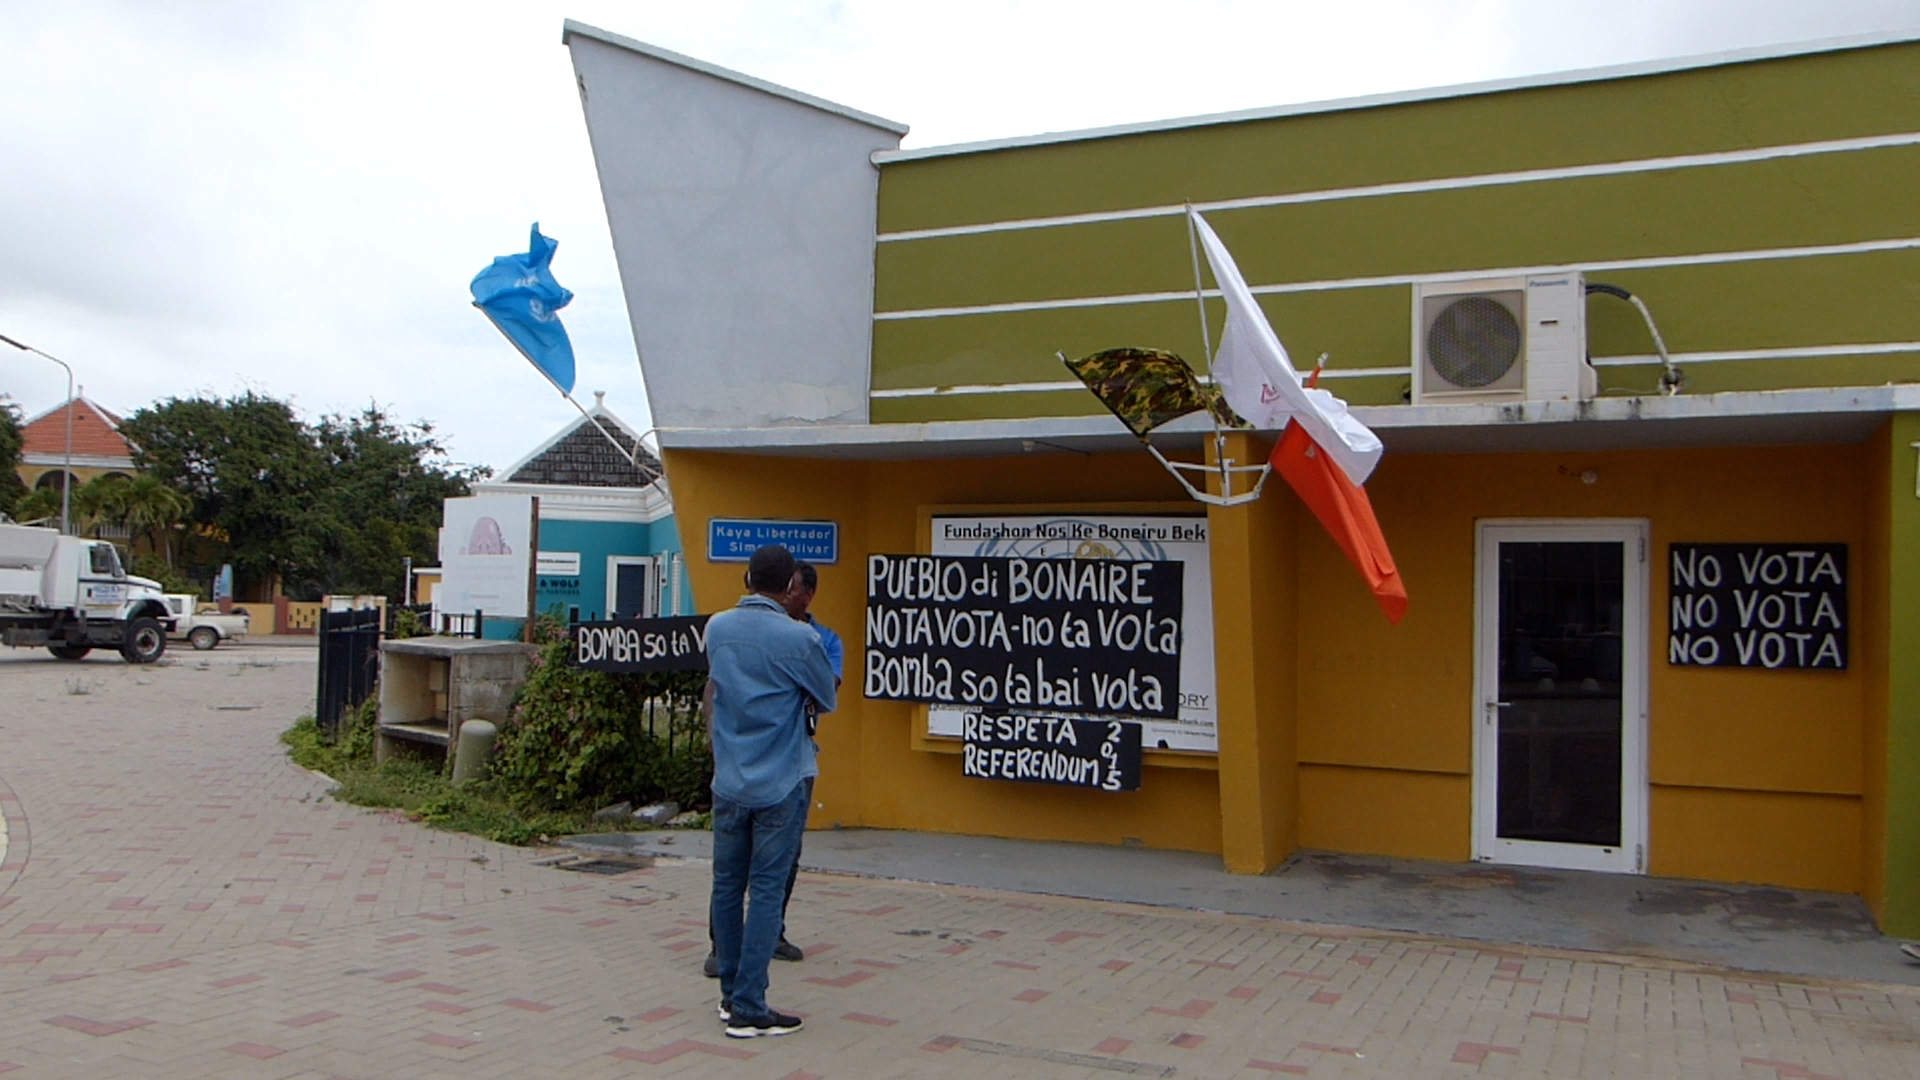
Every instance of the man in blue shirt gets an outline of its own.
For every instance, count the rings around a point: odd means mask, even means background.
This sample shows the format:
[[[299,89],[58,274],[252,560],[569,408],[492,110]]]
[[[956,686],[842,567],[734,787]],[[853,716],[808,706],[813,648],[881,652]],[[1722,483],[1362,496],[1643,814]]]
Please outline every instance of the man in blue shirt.
[[[824,624],[817,621],[809,610],[818,588],[817,569],[809,562],[797,559],[796,564],[800,585],[786,596],[782,605],[790,617],[811,627],[820,639],[831,668],[836,689],[842,684],[844,648],[838,635]],[[787,938],[785,915],[797,880],[801,841],[796,841],[793,865],[789,872],[783,897],[780,933],[773,954],[775,959],[797,962],[804,958],[804,952]],[[703,965],[703,975],[717,979],[719,972],[717,951],[710,926],[710,951]],[[810,706],[807,712],[807,731],[810,738],[815,732],[819,708]],[[806,793],[805,807],[811,809],[814,776],[802,780]],[[813,747],[817,754],[818,747],[816,742]]]
[[[791,617],[811,627],[819,637],[831,667],[836,691],[842,682],[844,647],[838,635],[811,614],[810,607],[818,588],[817,569],[810,563],[803,560],[797,562],[801,585],[789,595],[784,606]],[[774,954],[776,958],[797,962],[803,959],[804,953],[787,939],[785,917],[797,879],[801,842],[796,842],[794,864],[789,874],[783,901],[781,935]],[[810,737],[816,732],[818,713],[831,710],[815,709],[808,713],[808,733]],[[811,810],[814,776],[802,781],[807,793],[807,808]],[[814,748],[817,754],[818,746],[816,741]]]
[[[749,561],[745,584],[750,591],[733,609],[713,615],[707,628],[709,722],[713,758],[713,887],[710,911],[722,991],[720,1011],[730,1038],[788,1034],[802,1026],[799,1018],[775,1012],[767,1004],[768,967],[781,932],[783,894],[805,823],[810,778],[818,773],[806,727],[807,710],[832,711],[836,706],[835,678],[818,634],[790,616],[783,604],[802,584],[794,558],[783,546],[771,545],[756,550]]]

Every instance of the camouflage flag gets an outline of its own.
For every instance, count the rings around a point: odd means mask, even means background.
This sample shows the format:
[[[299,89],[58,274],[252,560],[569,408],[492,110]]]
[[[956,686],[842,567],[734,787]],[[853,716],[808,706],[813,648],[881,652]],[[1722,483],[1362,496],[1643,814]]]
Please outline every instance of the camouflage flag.
[[[1243,426],[1243,422],[1230,410],[1215,387],[1202,385],[1188,364],[1176,354],[1158,349],[1118,348],[1098,352],[1076,360],[1062,358],[1070,371],[1137,436],[1144,440],[1153,429],[1181,416],[1206,408],[1222,426]]]

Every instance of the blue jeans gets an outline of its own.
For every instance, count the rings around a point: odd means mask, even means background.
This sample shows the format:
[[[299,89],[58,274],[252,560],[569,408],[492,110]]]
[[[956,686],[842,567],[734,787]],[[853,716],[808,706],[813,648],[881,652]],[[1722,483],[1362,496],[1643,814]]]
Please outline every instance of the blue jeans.
[[[795,861],[808,810],[807,784],[801,782],[779,804],[754,810],[715,795],[713,806],[713,882],[710,915],[723,998],[731,998],[735,1017],[761,1019],[771,1012],[766,1000],[769,966],[781,929],[786,883]]]

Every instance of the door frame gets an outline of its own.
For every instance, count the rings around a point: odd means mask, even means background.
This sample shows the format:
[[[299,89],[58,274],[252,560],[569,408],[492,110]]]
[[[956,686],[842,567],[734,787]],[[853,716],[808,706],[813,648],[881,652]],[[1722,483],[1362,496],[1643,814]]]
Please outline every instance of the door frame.
[[[1646,518],[1490,518],[1475,521],[1475,621],[1471,718],[1473,735],[1472,808],[1472,856],[1475,861],[1569,869],[1645,874],[1647,863],[1649,781],[1647,767],[1648,696],[1647,681],[1651,643],[1648,559],[1649,527]],[[1497,834],[1499,542],[1620,541],[1625,554],[1622,583],[1622,650],[1621,843],[1618,849],[1550,842],[1500,839]]]
[[[643,566],[647,568],[644,579],[643,596],[638,617],[646,618],[656,616],[659,610],[657,580],[657,556],[609,555],[607,559],[606,598],[606,618],[613,619],[617,604],[619,584],[618,569],[623,566]]]

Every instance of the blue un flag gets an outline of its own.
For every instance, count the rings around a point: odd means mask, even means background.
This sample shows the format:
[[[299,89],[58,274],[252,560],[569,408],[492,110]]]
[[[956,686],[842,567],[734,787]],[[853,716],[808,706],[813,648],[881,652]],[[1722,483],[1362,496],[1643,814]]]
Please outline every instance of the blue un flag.
[[[570,342],[557,313],[571,301],[573,293],[559,285],[549,270],[557,242],[541,234],[537,223],[533,224],[528,253],[497,257],[470,282],[474,303],[537,369],[568,395],[575,382],[575,362]]]

